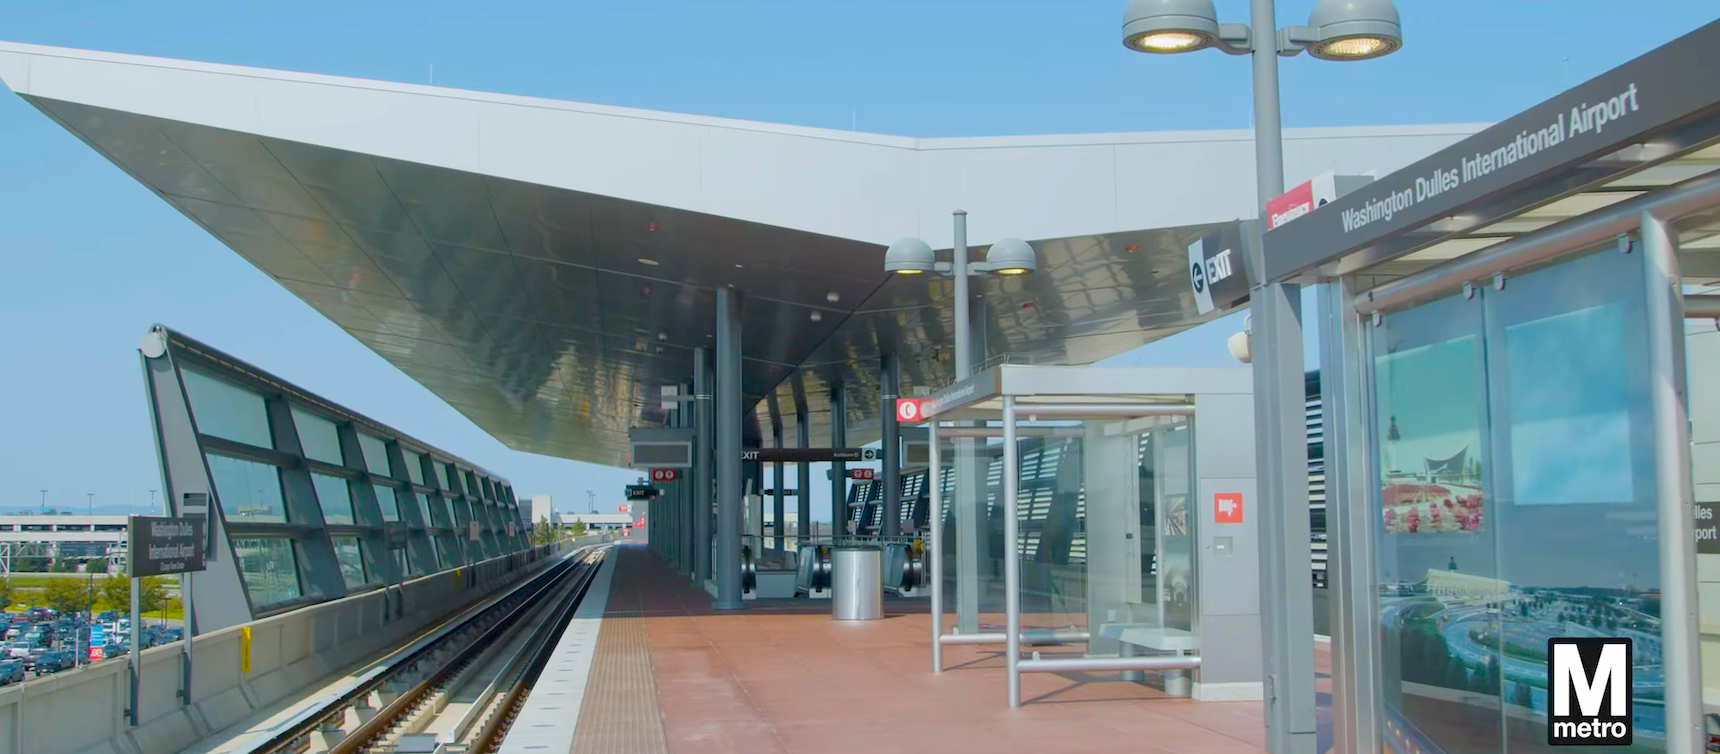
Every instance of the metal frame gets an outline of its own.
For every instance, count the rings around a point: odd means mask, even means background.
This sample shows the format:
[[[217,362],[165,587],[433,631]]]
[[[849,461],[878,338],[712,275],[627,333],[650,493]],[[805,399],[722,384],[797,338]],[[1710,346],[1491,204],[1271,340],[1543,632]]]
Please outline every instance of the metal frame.
[[[1425,269],[1360,293],[1354,275],[1326,282],[1331,303],[1323,313],[1322,380],[1326,383],[1328,490],[1338,515],[1328,518],[1342,528],[1331,537],[1339,614],[1334,639],[1336,751],[1370,752],[1380,741],[1380,656],[1377,641],[1377,577],[1373,569],[1376,536],[1366,501],[1368,489],[1377,489],[1376,469],[1366,461],[1374,411],[1367,388],[1370,371],[1365,318],[1432,299],[1473,283],[1590,250],[1616,239],[1622,251],[1642,250],[1649,317],[1650,389],[1657,478],[1667,751],[1699,751],[1704,743],[1701,680],[1695,669],[1701,646],[1696,617],[1695,553],[1689,511],[1693,498],[1684,351],[1684,319],[1720,316],[1720,296],[1684,296],[1674,221],[1720,206],[1720,171],[1660,191],[1635,198]]]
[[[1162,416],[1195,416],[1195,405],[1187,397],[1212,390],[1217,371],[1236,375],[1240,370],[1073,367],[1029,367],[1005,365],[981,372],[944,390],[928,404],[923,421],[929,445],[930,523],[931,647],[934,673],[943,672],[943,645],[1005,644],[1008,707],[1020,707],[1020,673],[1080,670],[1166,670],[1199,668],[1199,656],[1084,658],[1077,660],[1022,659],[1021,645],[1051,645],[1087,642],[1092,635],[1086,631],[1022,631],[1020,626],[1019,501],[1019,438],[1025,434],[1018,425],[1021,419],[1123,419]],[[1005,595],[1005,632],[943,632],[944,597],[942,455],[939,440],[943,437],[1003,437],[1002,459]],[[946,422],[1000,419],[1000,427],[944,427]],[[1137,396],[1154,400],[1131,403],[1121,399]],[[1027,428],[1066,432],[1060,428]]]
[[[213,503],[209,529],[214,556],[208,571],[182,577],[183,590],[203,596],[188,606],[192,634],[216,630],[308,604],[397,583],[413,576],[395,569],[386,538],[389,531],[405,531],[405,544],[423,574],[459,567],[482,557],[461,550],[447,551],[449,562],[443,568],[441,541],[461,533],[452,520],[439,524],[436,512],[425,518],[415,496],[435,496],[439,509],[480,515],[494,555],[526,548],[525,528],[517,526],[514,537],[503,535],[504,521],[520,519],[511,486],[484,469],[306,391],[194,339],[157,325],[145,337],[150,346],[140,354],[166,496],[165,512],[178,516],[186,494],[206,494]],[[271,444],[269,448],[203,433],[182,372],[187,367],[261,399]],[[280,479],[282,507],[289,522],[252,522],[225,513],[208,466],[209,453],[266,464]],[[232,546],[233,537],[275,537],[291,543],[301,598],[257,607]],[[340,464],[307,456],[293,411],[297,410],[333,424],[340,447]],[[338,478],[346,485],[355,516],[351,524],[326,521],[312,474]],[[333,537],[359,537],[366,582],[349,586],[345,581]],[[359,442],[360,432],[383,442],[387,474],[370,470]],[[373,488],[379,484],[397,495],[398,521],[383,522]],[[487,493],[465,489],[468,480],[480,478],[489,483]]]

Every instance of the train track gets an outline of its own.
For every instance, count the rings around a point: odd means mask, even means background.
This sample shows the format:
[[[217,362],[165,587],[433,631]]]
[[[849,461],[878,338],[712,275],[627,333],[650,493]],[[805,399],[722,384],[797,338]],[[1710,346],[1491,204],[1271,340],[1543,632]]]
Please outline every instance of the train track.
[[[394,660],[389,666],[330,701],[304,712],[278,733],[241,750],[247,754],[487,754],[497,749],[608,552],[608,546],[592,546],[579,550],[498,602],[472,615],[434,641]]]

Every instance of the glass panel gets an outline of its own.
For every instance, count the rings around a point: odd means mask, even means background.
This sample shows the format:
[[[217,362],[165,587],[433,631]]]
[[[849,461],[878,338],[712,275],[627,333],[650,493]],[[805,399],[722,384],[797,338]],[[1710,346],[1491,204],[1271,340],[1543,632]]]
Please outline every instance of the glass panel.
[[[338,477],[312,473],[312,480],[326,524],[355,524],[354,510],[348,481]]]
[[[1491,499],[1486,493],[1485,402],[1480,301],[1452,297],[1386,316],[1371,332],[1380,516],[1379,569],[1386,748],[1394,751],[1495,752],[1502,751],[1498,611],[1486,608],[1505,599],[1509,586],[1499,580]]]
[[[335,553],[340,566],[344,582],[349,589],[358,587],[368,583],[363,562],[362,546],[359,538],[352,536],[336,536],[331,538]]]
[[[197,428],[200,433],[264,448],[273,448],[272,432],[269,427],[265,401],[261,395],[189,368],[182,369],[185,388],[191,403]]]
[[[399,521],[399,512],[395,489],[379,484],[372,484],[384,521]]]
[[[423,455],[409,450],[403,450],[404,456],[407,467],[407,473],[410,480],[416,484],[423,485],[425,482],[422,471],[423,459]]]
[[[287,522],[278,467],[263,463],[208,453],[207,460],[221,509],[227,519],[246,522]]]
[[[268,606],[295,600],[302,596],[294,546],[291,540],[284,538],[240,537],[233,540],[234,551],[242,572],[253,608],[259,610]]]
[[[290,409],[304,455],[309,458],[331,464],[340,465],[344,463],[339,440],[338,427],[334,422],[319,416],[294,408]]]
[[[451,526],[449,515],[449,508],[446,499],[440,496],[432,496],[427,506],[430,516],[428,525],[438,528],[447,528]]]
[[[434,462],[431,464],[439,489],[449,490],[448,475],[444,464]]]
[[[382,440],[360,432],[358,437],[366,468],[373,474],[384,476],[392,476],[389,463],[386,443]]]
[[[430,526],[430,507],[426,495],[422,493],[418,493],[414,492],[413,494],[417,503],[420,515],[420,519],[425,526]]]
[[[1634,640],[1634,752],[1666,749],[1659,609],[1659,551],[1646,331],[1641,254],[1624,255],[1611,249],[1513,278],[1503,291],[1486,291],[1486,319],[1500,582],[1512,599],[1503,606],[1499,640],[1504,659],[1502,670],[1489,670],[1491,681],[1500,685],[1507,708],[1505,743],[1509,750],[1538,750],[1546,744],[1547,639],[1564,636],[1625,636]],[[1448,634],[1466,624],[1459,616]]]

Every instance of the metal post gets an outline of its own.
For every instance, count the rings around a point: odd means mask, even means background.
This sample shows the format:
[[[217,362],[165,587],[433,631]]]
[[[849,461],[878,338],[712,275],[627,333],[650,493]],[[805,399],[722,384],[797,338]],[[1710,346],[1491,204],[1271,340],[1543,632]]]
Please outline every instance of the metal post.
[[[845,506],[847,487],[847,471],[845,461],[832,461],[831,469],[832,539],[846,536]],[[830,396],[831,416],[830,421],[832,448],[846,448],[846,390],[841,384],[831,386]]]
[[[694,392],[696,415],[696,437],[693,475],[694,495],[694,584],[702,588],[705,581],[711,577],[711,526],[713,482],[712,477],[712,456],[714,421],[713,390],[711,382],[709,355],[703,347],[694,348]]]
[[[798,517],[796,531],[798,538],[797,546],[804,545],[811,532],[811,512],[810,508],[811,488],[811,465],[805,462],[797,464],[797,489],[799,496],[797,503]],[[804,401],[797,403],[797,440],[800,448],[810,448],[810,428]]]
[[[1682,283],[1676,249],[1676,231],[1666,222],[1645,211],[1641,217],[1641,234],[1644,250],[1651,397],[1659,537],[1666,743],[1668,752],[1703,752],[1707,739],[1703,724],[1701,679],[1697,670],[1700,659],[1700,637],[1696,609],[1696,562],[1692,529],[1693,501],[1686,381]]]
[[[786,473],[785,462],[778,461],[773,464],[773,518],[775,537],[775,548],[780,552],[785,549],[786,542],[785,538],[786,534],[784,523],[786,510],[785,505],[785,493]],[[782,448],[782,436],[779,431],[775,436],[776,448]],[[764,547],[761,541],[760,548]]]
[[[128,665],[128,673],[130,702],[128,712],[130,726],[136,727],[139,723],[140,681],[140,654],[142,650],[140,643],[140,580],[133,576],[130,580],[130,614]],[[136,555],[128,552],[128,570],[133,566],[131,559]],[[136,526],[135,515],[130,525]]]
[[[1314,754],[1316,743],[1315,689],[1314,684],[1311,573],[1300,286],[1261,282],[1251,294],[1253,370],[1256,406],[1257,456],[1259,460],[1259,515],[1266,748],[1275,754]],[[1252,53],[1258,217],[1254,227],[1250,254],[1257,280],[1261,271],[1265,204],[1284,190],[1276,24],[1273,0],[1251,0]]]
[[[981,502],[984,488],[976,485],[976,462],[977,444],[972,438],[958,438],[955,443],[954,478],[957,570],[956,579],[957,631],[964,633],[978,633],[980,566],[985,524]],[[972,375],[970,300],[966,211],[957,209],[954,213],[952,274],[954,279],[954,380],[958,382]]]
[[[1006,633],[1006,672],[1008,705],[1011,710],[1020,706],[1020,678],[1018,666],[1020,655],[1021,625],[1019,590],[1019,570],[1017,502],[1018,482],[1017,476],[1018,452],[1016,437],[1016,414],[1013,396],[1005,395],[1002,399],[1003,446],[1003,508]]]
[[[880,453],[883,463],[883,480],[882,521],[879,533],[886,537],[900,536],[901,503],[901,473],[900,430],[895,405],[899,396],[900,380],[899,362],[894,352],[885,352],[880,366],[881,420],[881,444]]]
[[[681,568],[690,578],[695,571],[695,554],[696,550],[694,516],[695,482],[690,468],[683,473],[677,486],[679,493],[679,528],[678,539],[682,552]],[[697,429],[696,403],[685,400],[678,405],[681,418],[680,427]],[[682,382],[680,393],[685,397],[693,394],[691,379]]]
[[[1332,677],[1344,681],[1333,685],[1334,751],[1344,754],[1368,754],[1378,749],[1380,688],[1377,590],[1374,573],[1374,536],[1370,491],[1379,489],[1368,463],[1366,405],[1361,386],[1365,383],[1364,335],[1360,317],[1351,308],[1351,282],[1340,279],[1324,284],[1320,290],[1321,378],[1329,553],[1329,592],[1333,606]]]
[[[726,287],[717,289],[716,373],[716,472],[717,494],[716,565],[717,597],[713,609],[738,609],[742,607],[741,569],[742,457],[742,416],[740,295]]]
[[[925,544],[925,552],[929,562],[931,637],[932,657],[934,673],[940,673],[943,669],[942,643],[943,613],[943,582],[942,565],[943,549],[942,476],[943,472],[939,444],[938,421],[926,422],[929,445],[929,468],[928,477],[930,510],[928,516],[930,531],[929,539]]]

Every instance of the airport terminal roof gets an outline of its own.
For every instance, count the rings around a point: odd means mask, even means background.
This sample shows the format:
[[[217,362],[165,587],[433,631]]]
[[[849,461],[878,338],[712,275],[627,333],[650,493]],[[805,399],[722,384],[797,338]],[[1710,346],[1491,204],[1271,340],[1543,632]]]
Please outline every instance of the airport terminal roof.
[[[421,86],[0,42],[0,80],[229,247],[513,449],[624,466],[628,427],[660,424],[659,387],[690,378],[693,348],[712,345],[714,290],[729,286],[745,295],[743,389],[767,445],[774,412],[792,445],[796,405],[805,404],[816,445],[828,439],[828,386],[846,385],[851,442],[876,434],[879,354],[898,352],[906,386],[938,387],[951,380],[951,310],[947,280],[889,278],[881,269],[885,245],[913,234],[944,250],[952,244],[951,211],[966,209],[976,255],[991,241],[1013,236],[1034,242],[1038,274],[981,280],[978,290],[985,362],[1080,364],[1111,356],[1219,316],[1197,314],[1187,274],[1187,245],[1213,229],[1255,214],[1251,138],[1244,130],[1029,137],[922,139],[786,126]],[[1474,124],[1288,130],[1285,170],[1293,183],[1330,169],[1345,174],[1393,171],[1479,130]]]

